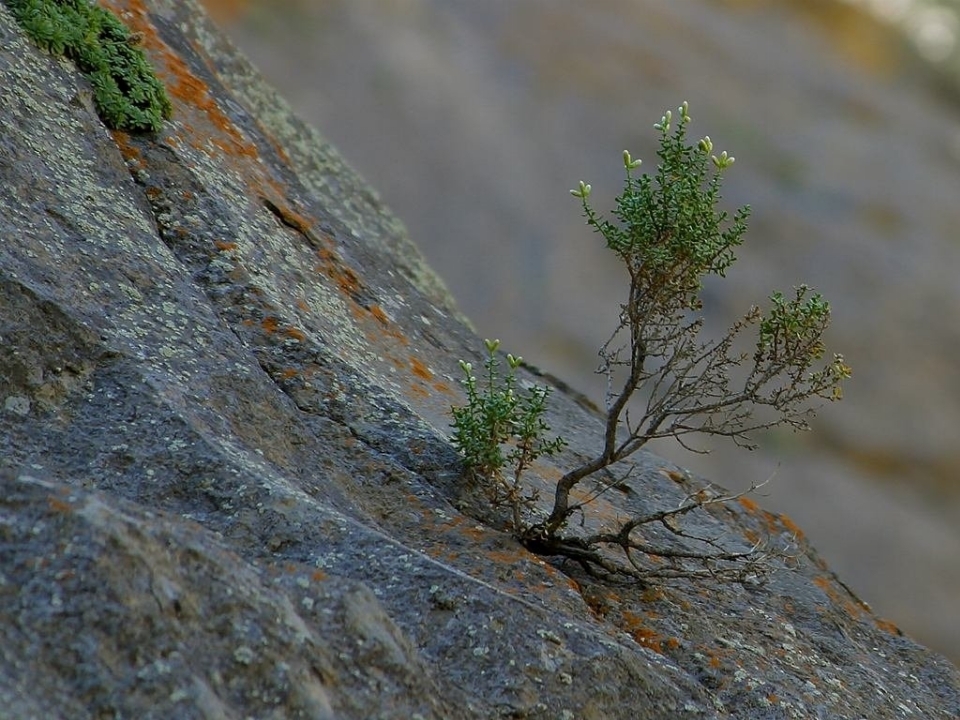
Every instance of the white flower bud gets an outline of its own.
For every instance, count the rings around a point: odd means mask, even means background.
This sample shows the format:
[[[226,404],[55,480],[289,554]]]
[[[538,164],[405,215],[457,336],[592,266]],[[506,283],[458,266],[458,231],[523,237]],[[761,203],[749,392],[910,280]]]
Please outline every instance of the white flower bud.
[[[570,190],[570,192],[573,196],[585,199],[590,195],[592,189],[591,185],[584,182],[580,181],[577,189]]]

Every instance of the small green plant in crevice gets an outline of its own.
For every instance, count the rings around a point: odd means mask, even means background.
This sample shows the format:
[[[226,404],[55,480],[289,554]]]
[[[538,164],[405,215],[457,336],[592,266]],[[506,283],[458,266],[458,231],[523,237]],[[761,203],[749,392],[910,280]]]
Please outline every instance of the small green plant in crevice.
[[[537,499],[536,493],[525,493],[522,484],[522,473],[539,457],[553,455],[566,445],[562,438],[545,439],[550,429],[544,418],[550,388],[537,385],[524,389],[517,388],[516,372],[523,359],[506,354],[506,372],[502,373],[498,352],[500,340],[486,340],[483,379],[478,381],[471,363],[460,361],[464,376],[462,382],[467,394],[467,405],[452,408],[454,430],[451,441],[463,456],[468,467],[481,483],[494,506],[506,506],[510,508],[513,531],[520,533],[526,527],[525,514]]]
[[[110,128],[132,131],[158,131],[172,110],[165,89],[139,46],[137,37],[111,12],[87,0],[4,0],[25,32],[38,46],[52,54],[66,57],[74,62],[92,84],[95,105],[102,120]]]
[[[703,338],[703,282],[709,276],[725,276],[745,232],[750,208],[742,207],[731,216],[717,209],[723,176],[735,160],[725,152],[715,154],[709,135],[689,145],[685,136],[691,119],[686,102],[675,115],[668,110],[654,127],[660,134],[656,173],[635,175],[641,163],[624,150],[625,183],[609,220],[590,205],[591,185],[581,181],[572,194],[580,200],[587,223],[622,261],[629,284],[614,331],[598,352],[608,388],[600,451],[566,472],[556,483],[552,505],[535,523],[515,514],[514,529],[518,538],[536,552],[573,558],[586,565],[600,567],[613,574],[687,576],[752,566],[764,557],[759,548],[729,549],[713,538],[692,535],[678,523],[682,517],[712,505],[728,503],[742,496],[697,488],[679,505],[622,519],[617,527],[590,534],[570,530],[569,521],[609,488],[622,486],[634,470],[628,459],[652,439],[673,438],[689,449],[689,435],[724,436],[750,449],[755,431],[784,425],[803,431],[816,408],[813,401],[842,399],[842,383],[852,372],[839,353],[826,360],[823,337],[830,320],[830,304],[803,284],[791,294],[772,293],[768,310],[752,307],[719,338]],[[462,436],[454,442],[481,477],[495,477],[502,465],[467,447]],[[654,523],[688,544],[679,548],[651,544],[640,536],[639,529]],[[622,549],[630,566],[611,563],[602,547]],[[637,561],[637,553],[657,556],[666,563],[653,570]],[[521,464],[510,483],[514,496],[522,496]],[[476,412],[454,408],[456,427]],[[573,500],[572,491],[589,477],[593,482]],[[471,405],[480,398],[468,385]],[[749,329],[755,330],[754,340],[743,340]]]

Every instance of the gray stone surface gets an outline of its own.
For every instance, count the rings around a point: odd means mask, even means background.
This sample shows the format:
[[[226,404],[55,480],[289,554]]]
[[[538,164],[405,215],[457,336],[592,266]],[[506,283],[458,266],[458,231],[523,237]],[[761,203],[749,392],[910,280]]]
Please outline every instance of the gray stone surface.
[[[320,135],[298,120],[188,1],[125,4],[123,18],[139,32],[174,100],[174,117],[157,137],[108,133],[91,111],[79,73],[31,47],[0,4],[0,258],[0,705],[3,718],[638,718],[693,717],[951,718],[960,713],[957,669],[871,614],[805,544],[764,583],[672,582],[659,586],[609,585],[553,558],[539,558],[460,508],[469,508],[448,436],[448,406],[458,400],[457,359],[475,354],[479,343],[398,223]],[[597,503],[591,524],[634,507],[662,507],[683,495],[670,464],[644,454],[623,498]],[[558,388],[549,419],[572,443],[555,467],[541,465],[533,479],[543,486],[595,443],[601,421],[573,392]],[[733,546],[769,534],[775,543],[799,532],[789,521],[746,501],[695,520]]]

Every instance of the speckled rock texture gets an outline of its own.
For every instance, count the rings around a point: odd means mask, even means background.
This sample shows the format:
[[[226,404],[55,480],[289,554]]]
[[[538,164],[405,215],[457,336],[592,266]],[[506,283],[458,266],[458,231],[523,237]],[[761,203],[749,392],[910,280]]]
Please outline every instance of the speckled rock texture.
[[[877,618],[829,571],[790,521],[745,500],[692,520],[732,545],[797,538],[798,551],[763,582],[742,585],[710,579],[646,585],[600,582],[575,564],[534,556],[473,514],[449,439],[449,406],[459,400],[457,359],[474,357],[481,346],[403,229],[322,137],[299,121],[189,1],[110,3],[137,32],[174,102],[174,116],[155,137],[106,131],[77,70],[34,49],[0,3],[0,552],[0,709],[2,718],[713,718],[954,718],[960,715],[960,682],[956,668]],[[700,481],[651,455],[643,455],[621,494],[597,504],[587,523],[603,523],[630,510],[669,506]],[[548,419],[572,443],[554,465],[537,465],[533,480],[545,487],[598,441],[601,419],[574,391],[559,386]]]

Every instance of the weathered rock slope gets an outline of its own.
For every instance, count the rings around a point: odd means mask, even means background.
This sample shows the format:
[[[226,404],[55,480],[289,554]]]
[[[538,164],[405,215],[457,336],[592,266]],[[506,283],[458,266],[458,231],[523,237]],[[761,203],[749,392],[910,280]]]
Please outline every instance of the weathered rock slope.
[[[603,584],[576,567],[536,557],[462,511],[456,457],[447,440],[448,405],[459,400],[456,359],[474,354],[479,344],[398,223],[316,132],[299,121],[189,2],[116,3],[122,18],[139,32],[174,102],[174,117],[156,137],[107,132],[90,106],[88,90],[75,68],[35,49],[0,3],[0,440],[0,716],[7,718],[639,718],[694,717],[952,718],[960,715],[957,669],[872,615],[801,540],[800,555],[762,584],[744,586],[709,580],[649,587]],[[675,503],[684,494],[674,467],[645,455],[617,505],[598,506],[596,516]],[[775,541],[799,534],[790,521],[744,501],[696,521],[733,545],[769,533]],[[570,392],[558,388],[550,421],[572,444],[557,466],[573,462],[595,444],[601,421]],[[549,483],[558,469],[542,466],[539,481]]]
[[[844,400],[819,416],[812,434],[774,433],[751,455],[722,442],[707,456],[686,453],[669,441],[657,450],[718,482],[736,487],[777,471],[765,504],[793,515],[855,591],[921,641],[960,663],[960,562],[960,363],[960,295],[956,197],[960,197],[960,143],[957,139],[958,98],[864,10],[881,3],[834,0],[693,0],[674,2],[550,0],[409,0],[384,4],[383,0],[206,0],[210,7],[235,9],[226,29],[297,111],[326,134],[394,206],[480,333],[561,376],[598,401],[606,390],[595,355],[609,333],[625,294],[626,276],[617,258],[584,225],[579,206],[567,193],[581,179],[591,182],[601,208],[621,186],[620,152],[626,147],[650,167],[656,159],[654,122],[664,110],[690,100],[695,135],[707,134],[739,159],[723,184],[726,209],[750,203],[754,212],[738,261],[723,281],[709,287],[704,309],[717,332],[772,291],[808,282],[832,302],[834,312],[827,345],[843,353],[855,370]],[[919,29],[931,2],[900,3],[901,20]]]

